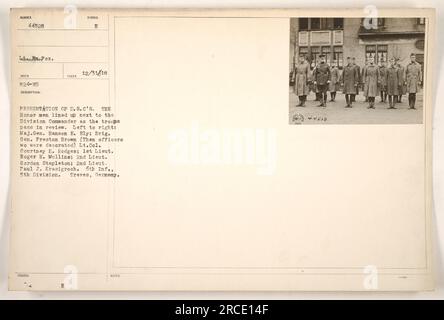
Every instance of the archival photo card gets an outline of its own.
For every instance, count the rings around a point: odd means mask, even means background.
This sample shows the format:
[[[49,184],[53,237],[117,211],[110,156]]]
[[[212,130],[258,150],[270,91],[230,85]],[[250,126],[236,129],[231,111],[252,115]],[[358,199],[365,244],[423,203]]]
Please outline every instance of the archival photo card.
[[[432,60],[435,13],[432,9],[380,9],[371,20],[362,9],[220,9],[208,10],[88,9],[68,8],[21,8],[11,10],[11,254],[8,283],[11,290],[115,290],[286,291],[290,290],[405,291],[431,290],[434,286],[432,243]]]
[[[325,17],[303,17],[290,19],[289,124],[417,124],[423,122],[424,104],[424,75],[427,71],[425,59],[427,49],[426,34],[427,18],[418,16],[414,18],[408,17],[375,17],[371,18]]]

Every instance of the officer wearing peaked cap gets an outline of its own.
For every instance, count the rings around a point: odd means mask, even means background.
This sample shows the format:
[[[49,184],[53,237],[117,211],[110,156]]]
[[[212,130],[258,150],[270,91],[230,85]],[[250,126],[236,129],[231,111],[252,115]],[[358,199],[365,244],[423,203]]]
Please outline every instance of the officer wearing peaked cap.
[[[416,94],[419,90],[420,86],[422,82],[422,75],[421,66],[416,60],[416,56],[413,52],[410,56],[411,62],[406,66],[405,73],[405,78],[406,90],[408,94],[409,106],[410,109],[415,109]]]
[[[345,94],[346,104],[345,108],[351,108],[353,103],[354,99],[353,99],[356,94],[356,88],[358,85],[360,77],[356,68],[351,62],[351,58],[347,56],[347,64],[344,68],[342,73],[340,77],[340,81],[343,86],[343,93]]]
[[[325,55],[320,55],[319,58],[320,58],[320,62],[318,66],[316,68],[314,75],[314,79],[315,85],[316,85],[319,92],[320,102],[320,107],[326,107],[327,96],[327,92],[331,76],[330,68],[329,67],[325,61]]]

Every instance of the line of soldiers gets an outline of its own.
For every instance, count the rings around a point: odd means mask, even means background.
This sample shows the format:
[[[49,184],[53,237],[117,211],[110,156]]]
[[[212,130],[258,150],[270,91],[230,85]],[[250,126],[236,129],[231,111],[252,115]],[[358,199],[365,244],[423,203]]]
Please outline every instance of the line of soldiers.
[[[376,66],[372,57],[368,58],[367,64],[361,69],[355,62],[355,58],[347,57],[347,63],[341,74],[336,65],[329,66],[326,62],[325,55],[319,55],[320,61],[311,71],[310,65],[302,55],[299,62],[295,67],[292,73],[292,79],[294,92],[299,98],[299,103],[297,106],[304,107],[310,90],[310,85],[313,85],[312,90],[316,92],[316,100],[320,102],[319,107],[326,107],[327,101],[327,91],[330,91],[330,101],[335,101],[336,93],[342,85],[346,103],[346,108],[351,108],[356,96],[359,92],[360,85],[363,85],[363,93],[365,97],[365,101],[369,103],[367,109],[374,109],[375,97],[379,94],[381,98],[381,102],[386,102],[388,97],[389,106],[388,109],[396,109],[395,104],[401,102],[403,94],[408,93],[409,105],[409,109],[415,109],[416,95],[422,83],[422,78],[421,65],[416,61],[416,57],[413,52],[410,56],[411,61],[405,68],[399,64],[399,60],[392,57],[389,61],[388,68],[383,61],[380,66]]]

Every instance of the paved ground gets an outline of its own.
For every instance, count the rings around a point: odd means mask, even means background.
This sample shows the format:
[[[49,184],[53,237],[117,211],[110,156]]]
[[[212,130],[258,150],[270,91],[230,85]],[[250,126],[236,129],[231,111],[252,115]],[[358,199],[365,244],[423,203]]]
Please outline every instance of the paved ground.
[[[417,93],[416,110],[409,110],[408,101],[408,95],[403,95],[402,102],[395,105],[395,110],[388,109],[388,102],[384,103],[380,102],[380,97],[376,97],[375,104],[375,109],[367,109],[368,103],[364,101],[365,99],[363,95],[356,96],[356,101],[353,105],[353,108],[345,108],[345,95],[338,91],[335,102],[330,102],[330,93],[328,93],[327,108],[318,107],[319,101],[314,101],[315,96],[312,91],[307,98],[306,107],[295,107],[299,102],[297,97],[290,87],[289,102],[290,100],[289,117],[289,123],[292,124],[383,124],[401,124],[422,123],[423,109],[423,100],[422,93]]]

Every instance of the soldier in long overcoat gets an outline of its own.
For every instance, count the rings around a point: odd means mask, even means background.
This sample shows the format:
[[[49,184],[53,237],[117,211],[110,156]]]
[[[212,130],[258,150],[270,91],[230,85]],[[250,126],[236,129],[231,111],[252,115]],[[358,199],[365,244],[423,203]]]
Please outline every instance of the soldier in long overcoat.
[[[340,77],[340,81],[343,86],[343,93],[345,94],[346,104],[345,108],[351,108],[353,102],[352,98],[356,93],[356,88],[359,82],[359,75],[356,68],[351,62],[351,58],[347,56],[347,64],[344,68]]]
[[[386,102],[387,95],[386,90],[387,89],[386,76],[387,69],[385,61],[383,61],[382,60],[381,65],[379,68],[379,78],[378,76],[379,81],[378,85],[379,85],[380,94],[381,102]]]
[[[315,77],[316,71],[320,62],[320,60],[316,61],[314,68],[312,70],[312,83],[313,91],[315,94],[315,101],[321,101],[320,97],[321,95],[317,86],[314,79]],[[319,58],[318,56],[318,60]]]
[[[294,92],[299,98],[299,104],[296,106],[305,106],[306,98],[309,92],[308,80],[309,76],[310,69],[309,65],[306,61],[304,56],[301,56],[299,62],[296,66],[294,72]]]
[[[313,83],[314,72],[315,68],[315,64],[313,62],[310,66],[309,75],[308,77],[309,91],[311,91],[315,93],[315,100],[316,98],[316,89]]]
[[[365,91],[364,93],[368,100],[369,104],[368,108],[374,109],[375,98],[378,94],[378,84],[379,72],[378,67],[374,64],[374,60],[371,56],[368,60],[368,64],[363,71],[362,79],[364,82]]]
[[[314,74],[314,81],[319,93],[320,103],[319,107],[326,107],[327,96],[327,92],[331,76],[330,69],[330,68],[325,61],[325,55],[321,55],[319,56],[321,60],[317,67],[316,66],[316,70]]]
[[[336,62],[334,62],[330,69],[331,77],[329,85],[329,89],[331,98],[330,101],[335,101],[336,93],[340,88],[340,72],[336,64]]]
[[[368,97],[367,93],[368,89],[367,90],[367,85],[364,78],[365,72],[366,69],[368,64],[368,59],[362,69],[360,76],[360,81],[362,82],[363,90],[363,94],[365,98],[365,102],[368,102]]]
[[[362,83],[361,73],[361,69],[359,65],[356,64],[356,60],[354,56],[352,59],[352,63],[354,66],[357,72],[359,78],[358,83],[355,89],[356,89],[356,92],[354,96],[351,96],[352,102],[355,102],[356,96],[357,95],[359,95],[359,87]]]
[[[402,102],[402,97],[406,92],[405,82],[404,78],[405,74],[405,68],[400,64],[399,59],[398,57],[396,60],[396,65],[398,69],[398,75],[399,81],[401,84],[398,90],[399,91],[398,93],[397,102],[400,103]]]
[[[386,78],[387,88],[387,92],[389,103],[389,109],[395,109],[396,97],[398,96],[399,92],[399,88],[400,84],[398,74],[398,68],[396,67],[395,60],[396,59],[392,58],[390,60],[390,65],[387,69]]]
[[[415,109],[416,93],[419,91],[422,80],[422,76],[421,65],[416,61],[416,57],[413,52],[410,56],[411,61],[406,67],[405,74],[406,92],[407,90],[409,101],[409,105],[410,109]]]

